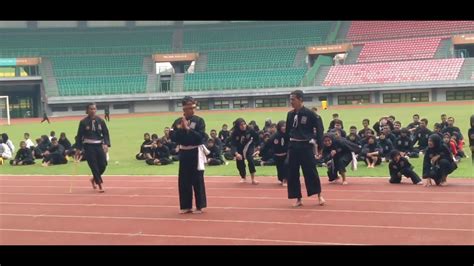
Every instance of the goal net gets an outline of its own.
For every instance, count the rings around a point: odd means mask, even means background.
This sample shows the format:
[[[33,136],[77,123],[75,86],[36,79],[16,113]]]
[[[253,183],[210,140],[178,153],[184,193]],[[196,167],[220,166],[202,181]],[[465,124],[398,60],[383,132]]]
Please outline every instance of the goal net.
[[[0,125],[10,125],[10,114],[9,101],[9,97],[7,96],[0,96]]]

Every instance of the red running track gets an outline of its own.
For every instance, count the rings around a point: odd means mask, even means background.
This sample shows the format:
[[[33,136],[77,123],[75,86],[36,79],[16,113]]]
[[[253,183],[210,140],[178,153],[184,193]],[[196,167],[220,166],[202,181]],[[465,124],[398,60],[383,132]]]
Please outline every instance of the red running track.
[[[208,207],[203,214],[178,214],[177,178],[170,176],[163,177],[141,176],[104,176],[106,193],[100,194],[93,191],[86,176],[14,176],[0,175],[0,245],[25,245],[29,244],[52,245],[84,245],[161,245],[217,244],[244,245],[398,245],[474,245],[474,179],[448,179],[449,186],[428,188],[411,184],[409,178],[397,185],[388,184],[387,178],[352,178],[349,185],[330,184],[323,178],[323,194],[328,204],[319,207],[315,198],[304,198],[304,206],[300,208],[289,207],[293,202],[287,199],[286,189],[276,184],[276,178],[260,177],[260,185],[240,184],[237,177],[206,177]]]

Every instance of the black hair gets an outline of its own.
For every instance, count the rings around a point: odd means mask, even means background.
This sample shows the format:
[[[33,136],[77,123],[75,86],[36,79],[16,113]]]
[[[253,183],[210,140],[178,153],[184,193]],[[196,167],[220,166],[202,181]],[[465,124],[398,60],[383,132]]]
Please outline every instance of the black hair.
[[[297,99],[302,100],[303,100],[304,95],[303,91],[299,90],[295,90],[291,92],[290,95],[290,96],[292,95],[296,97]]]

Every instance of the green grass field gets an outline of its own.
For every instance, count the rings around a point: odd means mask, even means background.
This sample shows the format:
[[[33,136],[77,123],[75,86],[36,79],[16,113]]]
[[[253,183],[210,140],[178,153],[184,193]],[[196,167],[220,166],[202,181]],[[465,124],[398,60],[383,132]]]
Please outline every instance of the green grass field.
[[[134,158],[143,140],[143,132],[156,133],[161,137],[165,126],[169,126],[182,113],[177,113],[171,116],[165,116],[161,114],[154,116],[126,118],[115,118],[112,113],[112,121],[108,124],[111,136],[110,162],[105,174],[136,175],[177,175],[178,162],[172,165],[164,166],[147,166],[144,161],[138,161]],[[369,118],[372,124],[380,117],[384,115],[393,115],[405,126],[412,121],[412,115],[417,112],[421,118],[428,118],[430,130],[434,123],[439,121],[441,112],[457,118],[455,125],[459,127],[466,139],[469,125],[469,118],[473,111],[473,105],[460,105],[454,102],[448,105],[418,106],[414,105],[404,106],[394,104],[356,109],[350,109],[338,108],[320,111],[326,128],[328,127],[332,113],[337,112],[344,123],[347,132],[351,125],[356,125],[359,130],[362,126],[361,122],[363,118]],[[230,125],[238,117],[243,117],[248,122],[255,120],[261,128],[265,119],[270,118],[275,122],[285,119],[287,110],[264,110],[247,111],[235,110],[228,112],[196,112],[205,119],[207,133],[212,129],[220,130],[223,123]],[[33,140],[43,134],[49,135],[50,130],[55,130],[58,137],[61,131],[66,133],[70,141],[74,139],[79,121],[57,121],[52,117],[52,124],[35,122],[31,124],[22,123],[9,126],[2,126],[0,131],[8,133],[17,148],[25,132],[29,132]],[[31,166],[15,167],[4,165],[0,167],[0,174],[25,174],[63,175],[90,174],[87,163],[83,162],[76,166],[72,163],[59,166],[42,167],[40,160],[36,160],[36,165]],[[387,162],[374,169],[367,169],[363,162],[359,162],[359,170],[353,172],[349,169],[348,176],[388,176]],[[206,168],[206,175],[215,175],[234,176],[239,174],[233,161],[227,166],[214,166]],[[473,168],[470,157],[461,161],[458,168],[450,177],[473,177]],[[276,175],[276,167],[266,166],[257,168],[257,175],[268,176]],[[421,174],[422,157],[417,159],[410,159],[417,173]],[[326,176],[326,168],[317,168],[321,176]],[[465,145],[465,152],[470,156],[469,146]]]

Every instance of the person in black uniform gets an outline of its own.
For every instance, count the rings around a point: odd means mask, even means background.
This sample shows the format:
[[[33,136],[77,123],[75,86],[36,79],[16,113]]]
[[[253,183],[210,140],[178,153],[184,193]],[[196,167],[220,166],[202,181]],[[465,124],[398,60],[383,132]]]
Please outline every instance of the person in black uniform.
[[[335,126],[336,121],[340,121],[341,129],[343,129],[343,124],[342,120],[339,119],[339,115],[336,113],[335,113],[332,115],[333,119],[330,123],[328,130],[329,133],[333,128],[334,130]]]
[[[471,115],[470,120],[470,129],[468,130],[469,144],[471,152],[472,163],[474,163],[474,115]]]
[[[169,149],[167,146],[163,145],[160,139],[156,139],[152,144],[152,148],[153,152],[152,158],[146,159],[146,163],[149,165],[165,165],[170,164],[173,162],[170,158],[170,154]]]
[[[400,183],[403,175],[412,180],[413,184],[417,184],[422,185],[422,181],[418,175],[413,171],[413,167],[414,168],[406,158],[401,156],[400,152],[398,150],[394,150],[390,152],[390,158],[391,160],[389,164],[389,170],[390,176],[389,183],[396,184]]]
[[[180,209],[181,214],[192,213],[192,205],[193,188],[196,202],[196,211],[193,213],[202,213],[202,209],[207,207],[204,178],[204,170],[203,166],[205,162],[200,162],[200,158],[205,157],[202,153],[204,143],[206,143],[205,122],[201,117],[195,115],[194,111],[196,107],[196,101],[191,97],[187,96],[182,100],[183,112],[183,116],[175,120],[170,131],[170,136],[171,140],[179,145],[179,169],[178,178]]]
[[[47,115],[46,111],[44,111],[43,114],[43,118],[41,122],[42,123],[45,121],[47,121],[49,125],[50,123],[50,121]]]
[[[324,135],[323,140],[324,147],[321,154],[319,155],[327,165],[328,167],[327,175],[328,173],[329,182],[334,182],[339,179],[338,172],[342,178],[342,185],[347,185],[348,183],[346,180],[346,167],[352,160],[352,152],[358,152],[360,147],[347,140],[342,138],[338,139],[335,138],[334,134],[329,133]]]
[[[317,136],[316,143],[322,143],[322,132],[317,131],[321,126],[316,123],[321,122],[317,118],[314,112],[303,106],[303,99],[304,93],[300,90],[295,90],[290,95],[290,102],[293,108],[287,115],[285,141],[289,142],[288,157],[289,166],[288,187],[288,199],[296,199],[295,207],[302,206],[302,199],[300,177],[300,165],[302,167],[308,197],[317,194],[320,205],[324,205],[325,201],[321,194],[321,185],[318,173],[316,168],[315,151],[313,144],[310,142],[315,135]],[[314,132],[315,128],[316,134]]]
[[[216,146],[214,139],[210,138],[207,143],[207,149],[211,152],[206,156],[207,158],[207,164],[211,166],[212,165],[220,165],[224,164],[224,161],[222,157],[221,148],[220,150],[217,144]]]
[[[232,143],[232,148],[231,152],[235,157],[236,161],[236,165],[239,172],[241,178],[240,183],[246,182],[246,169],[245,160],[247,160],[250,174],[251,176],[251,183],[255,185],[259,183],[255,179],[255,172],[256,172],[254,159],[253,159],[255,144],[259,139],[257,132],[249,126],[248,126],[243,118],[239,118],[234,121],[231,137]]]
[[[60,139],[59,137],[58,143],[60,144],[64,147],[65,151],[65,155],[70,155],[70,152],[72,148],[72,146],[70,142],[67,138],[65,132],[61,132],[60,135]]]
[[[152,159],[153,154],[152,150],[152,146],[153,142],[150,137],[150,134],[148,133],[144,133],[144,140],[140,147],[140,151],[137,155],[136,153],[136,159],[139,160],[148,160]]]
[[[20,149],[18,149],[17,153],[14,159],[12,160],[10,160],[10,164],[13,165],[30,165],[35,163],[31,149],[27,148],[26,142],[25,141],[21,141],[20,144]]]
[[[393,144],[391,140],[386,137],[385,133],[382,132],[380,136],[379,137],[378,143],[379,145],[382,149],[382,157],[386,160],[384,161],[388,161],[390,157],[390,152],[394,150]]]
[[[396,140],[395,144],[395,148],[401,152],[402,156],[407,156],[411,157],[416,154],[413,154],[413,143],[411,139],[409,134],[410,134],[409,130],[406,128],[402,128],[401,130],[400,137]]]
[[[270,133],[266,131],[263,135],[263,142],[261,143],[259,148],[257,152],[255,152],[255,155],[259,155],[260,156],[260,160],[255,161],[256,166],[271,166],[275,165],[272,146],[270,140]]]
[[[463,137],[461,131],[458,127],[454,126],[455,119],[453,118],[455,117],[449,117],[447,121],[447,126],[441,131],[443,134],[447,132],[452,136],[453,136],[455,131],[456,132],[460,135],[459,136],[458,140],[463,140]]]
[[[220,130],[218,136],[220,140],[221,140],[223,144],[226,143],[227,140],[230,135],[230,134],[228,130],[228,126],[227,124],[223,124],[222,127],[221,132]]]
[[[424,118],[420,120],[420,122],[419,127],[415,130],[413,144],[417,143],[418,141],[418,146],[419,147],[415,148],[415,152],[424,152],[424,151],[427,147],[428,140],[429,136],[433,134],[427,127],[428,123],[427,119]]]
[[[370,130],[372,133],[373,136],[376,133],[371,129],[369,128],[370,122],[370,120],[366,118],[367,119],[363,119],[362,124],[363,124],[363,128],[358,132],[360,139],[365,139],[366,137],[365,133],[366,133],[367,130]]]
[[[420,120],[419,120],[420,118],[418,114],[414,114],[413,117],[413,122],[411,123],[407,126],[408,130],[412,133],[418,128],[420,124]]]
[[[447,115],[445,114],[441,114],[441,120],[440,127],[441,125],[441,130],[447,127],[448,125],[447,119]]]
[[[42,135],[39,142],[34,150],[34,156],[36,159],[40,159],[44,158],[44,154],[49,148],[51,144],[50,140],[49,140],[48,136],[44,135]]]
[[[383,150],[377,142],[375,136],[369,136],[367,140],[367,144],[365,144],[362,148],[362,152],[361,152],[365,158],[365,163],[366,161],[367,168],[373,168],[378,165],[382,162],[381,158],[382,156]]]
[[[105,114],[105,118],[104,118],[108,123],[110,120],[110,110],[108,105],[106,105],[104,109]]]
[[[102,187],[103,182],[102,175],[105,171],[107,165],[106,154],[111,145],[109,133],[108,129],[104,120],[97,116],[96,117],[97,108],[95,103],[91,103],[86,106],[87,116],[80,121],[76,139],[76,162],[81,154],[82,149],[84,149],[84,154],[93,175],[93,177],[90,181],[94,189],[96,189],[96,184],[98,185],[100,194],[106,191]]]
[[[51,140],[51,145],[48,149],[44,154],[43,162],[43,166],[55,165],[60,164],[66,164],[67,160],[65,156],[65,151],[64,147],[60,144],[59,144],[57,139],[58,138],[54,137]]]
[[[286,160],[288,147],[288,143],[285,139],[286,127],[286,121],[282,120],[277,123],[277,132],[269,138],[268,144],[270,145],[273,152],[273,159],[274,159],[277,171],[277,176],[278,180],[282,186],[287,186],[288,173],[289,169],[288,168],[288,163]]]
[[[428,147],[425,153],[423,163],[423,179],[427,179],[426,180],[425,186],[430,186],[432,183],[432,178],[437,185],[445,186],[447,184],[446,180],[448,175],[458,168],[453,159],[453,157],[447,146],[443,142],[442,138],[438,134],[434,134],[429,137],[428,142]]]

